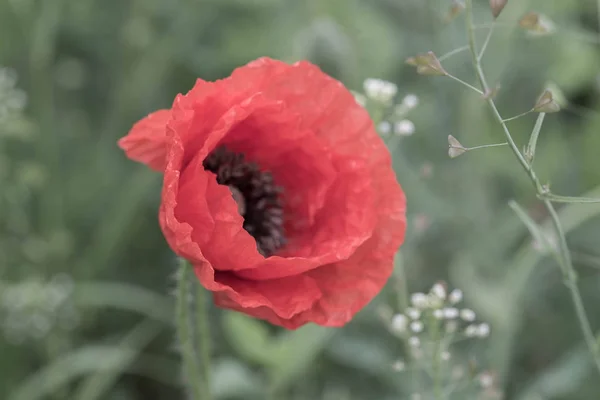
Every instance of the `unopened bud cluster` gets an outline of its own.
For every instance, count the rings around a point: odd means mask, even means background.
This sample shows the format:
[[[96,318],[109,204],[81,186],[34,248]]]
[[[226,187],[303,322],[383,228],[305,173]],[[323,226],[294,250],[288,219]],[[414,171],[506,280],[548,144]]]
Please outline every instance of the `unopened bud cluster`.
[[[369,78],[364,81],[363,86],[364,93],[354,93],[356,101],[370,111],[376,124],[379,134],[383,136],[388,136],[392,133],[399,136],[411,136],[415,131],[415,126],[413,122],[406,118],[407,114],[417,107],[419,103],[418,97],[413,94],[409,94],[403,97],[399,103],[395,102],[398,91],[397,87],[394,83],[379,79]]]
[[[47,281],[32,278],[18,283],[0,283],[0,290],[1,294],[0,301],[0,322],[5,338],[12,343],[21,343],[27,340],[44,338],[53,328],[71,329],[77,324],[79,317],[72,301],[73,281],[68,275],[60,274]]]
[[[402,313],[392,316],[390,326],[392,332],[400,336],[408,336],[410,346],[418,346],[420,342],[418,335],[423,332],[427,331],[428,325],[434,321],[441,323],[445,332],[453,334],[461,334],[470,338],[485,338],[489,336],[491,330],[489,324],[476,322],[477,316],[472,309],[459,307],[463,299],[463,293],[459,288],[448,292],[445,283],[439,282],[434,285],[428,293],[414,292],[410,297],[411,306]]]

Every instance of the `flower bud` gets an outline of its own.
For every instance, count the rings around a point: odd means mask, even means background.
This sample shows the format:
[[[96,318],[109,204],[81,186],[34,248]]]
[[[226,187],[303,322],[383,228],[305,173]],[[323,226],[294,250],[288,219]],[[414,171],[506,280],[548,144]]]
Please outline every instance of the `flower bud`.
[[[508,1],[509,0],[490,0],[489,2],[492,13],[495,19],[498,18],[498,17],[506,5]]]
[[[467,151],[457,139],[451,135],[448,136],[449,149],[448,153],[451,158],[455,158],[461,155]]]
[[[437,57],[432,51],[426,52],[428,53],[418,55],[414,57],[409,57],[406,61],[407,64],[417,67],[417,73],[421,75],[430,76],[445,76],[449,74],[445,71]]]
[[[538,99],[533,109],[536,112],[552,113],[557,112],[561,109],[559,105],[553,98],[553,93],[549,90],[545,90],[542,94]]]
[[[447,23],[451,21],[464,11],[465,7],[464,3],[461,1],[457,0],[453,0],[451,5],[445,18],[445,22]]]
[[[520,27],[524,29],[530,33],[530,34],[540,36],[550,34],[554,31],[554,25],[551,20],[547,17],[543,15],[536,12],[527,12],[519,21]]]
[[[415,131],[415,126],[413,122],[407,119],[406,119],[399,121],[394,124],[394,132],[396,135],[403,136],[408,136],[412,135]]]

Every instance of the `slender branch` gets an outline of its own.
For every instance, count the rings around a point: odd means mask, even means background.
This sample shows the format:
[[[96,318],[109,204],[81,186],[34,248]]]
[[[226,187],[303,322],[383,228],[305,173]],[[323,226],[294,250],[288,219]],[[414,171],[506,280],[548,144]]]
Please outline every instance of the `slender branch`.
[[[464,81],[452,75],[448,74],[446,76],[460,83],[465,86],[481,95],[482,95],[485,93],[480,90]]]
[[[503,122],[508,122],[519,118],[529,114],[534,111],[531,109],[527,111],[518,115],[509,118],[503,119]]]
[[[600,350],[587,316],[580,292],[577,286],[577,276],[572,263],[571,254],[567,244],[566,237],[557,213],[553,205],[548,199],[543,202],[549,212],[554,226],[558,235],[559,241],[559,246],[561,255],[563,276],[565,280],[565,284],[569,289],[583,335],[588,348],[594,360],[597,369],[600,373]]]
[[[528,144],[526,148],[525,155],[530,165],[533,165],[536,149],[540,131],[546,114],[542,112],[538,116]]]
[[[600,373],[600,351],[584,309],[582,298],[576,283],[577,279],[574,269],[566,240],[565,234],[555,209],[550,200],[544,200],[544,204],[552,219],[553,224],[559,239],[560,265],[565,281],[565,283],[570,292],[577,316],[585,341],[590,352],[593,357],[596,367]],[[526,160],[515,143],[509,130],[501,116],[492,98],[488,98],[487,102],[494,115],[502,127],[507,141],[520,164],[529,176],[539,196],[545,193],[532,167]],[[488,92],[488,86],[486,79],[476,52],[476,46],[474,32],[472,0],[466,0],[466,26],[473,63],[479,81],[484,91]]]
[[[557,195],[550,193],[543,193],[538,195],[539,199],[548,200],[552,202],[559,203],[582,203],[580,204],[600,203],[600,198],[580,197],[563,196]]]
[[[489,43],[493,34],[494,29],[496,24],[495,25],[496,20],[494,20],[491,25],[483,45],[477,58],[480,63],[482,59]]]
[[[481,145],[473,147],[463,148],[463,149],[467,151],[480,149],[484,148],[499,147],[507,146],[509,144],[506,142],[502,142],[504,143],[489,144],[485,145]]]
[[[469,46],[467,45],[460,47],[448,52],[438,58],[438,59],[440,62],[445,60],[453,56],[454,55],[461,53],[461,52],[469,50]]]

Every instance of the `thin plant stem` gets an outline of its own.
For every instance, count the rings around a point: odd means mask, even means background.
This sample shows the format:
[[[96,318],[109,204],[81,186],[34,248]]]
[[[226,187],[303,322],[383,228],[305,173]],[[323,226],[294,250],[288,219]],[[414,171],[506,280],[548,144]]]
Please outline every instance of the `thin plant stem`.
[[[190,395],[192,400],[210,400],[210,393],[207,386],[203,384],[201,377],[201,372],[195,350],[193,332],[191,321],[192,317],[190,310],[191,284],[190,275],[190,267],[186,261],[182,260],[176,273],[177,288],[176,291],[176,327],[186,382],[190,390]]]
[[[201,287],[195,289],[196,311],[196,334],[199,339],[199,346],[195,346],[199,356],[199,362],[201,363],[205,387],[207,395],[206,400],[210,399],[211,387],[211,356],[210,358],[211,348],[210,333],[208,317],[207,299],[207,291]]]
[[[469,50],[469,46],[467,45],[460,47],[446,53],[438,58],[438,59],[440,62],[445,60],[451,57],[464,51],[468,51]]]
[[[571,254],[567,244],[566,237],[557,213],[551,201],[545,199],[544,203],[551,216],[553,224],[558,234],[559,241],[559,245],[563,267],[563,273],[566,285],[569,289],[578,319],[587,345],[590,352],[593,357],[596,367],[600,373],[600,349],[588,319],[581,295],[577,286],[577,276],[572,263]]]
[[[441,357],[442,349],[442,339],[440,336],[440,323],[432,315],[430,316],[431,320],[430,323],[433,328],[432,331],[432,340],[435,346],[433,354],[432,376],[433,380],[433,386],[434,396],[435,400],[443,400],[443,390]]]
[[[538,116],[528,144],[526,148],[525,156],[528,158],[530,165],[533,165],[534,160],[536,151],[537,143],[543,122],[546,114],[541,111]]]
[[[482,59],[490,41],[494,31],[496,21],[494,20],[491,25],[483,45],[477,58],[480,63]]]
[[[550,200],[544,200],[544,204],[550,216],[557,235],[559,240],[560,266],[565,280],[565,284],[569,290],[574,306],[580,327],[589,351],[593,358],[599,373],[600,371],[600,351],[587,317],[580,292],[577,285],[577,277],[572,262],[567,243],[565,233],[563,229],[554,206]],[[531,166],[526,160],[515,143],[509,130],[501,116],[492,98],[488,98],[487,102],[495,117],[502,127],[507,141],[516,157],[518,161],[529,176],[539,196],[543,194],[544,190]],[[488,86],[481,64],[477,56],[474,32],[472,0],[466,0],[466,27],[473,64],[479,81],[483,90],[487,92]]]
[[[485,93],[475,87],[460,79],[450,74],[447,74],[446,76],[458,82],[476,92],[482,95]]]
[[[597,30],[598,28],[598,39],[600,43],[600,0],[597,0],[597,19],[598,25]]]
[[[545,193],[538,195],[538,197],[545,200],[549,200],[556,203],[579,203],[581,204],[600,203],[600,198],[580,197],[561,196],[550,193]]]
[[[503,122],[508,122],[519,118],[529,114],[534,111],[531,109],[527,111],[518,115],[509,118],[503,119]]]
[[[500,143],[483,145],[472,147],[465,148],[463,149],[467,151],[474,150],[485,148],[498,147],[506,146],[509,144],[506,142],[502,143]]]

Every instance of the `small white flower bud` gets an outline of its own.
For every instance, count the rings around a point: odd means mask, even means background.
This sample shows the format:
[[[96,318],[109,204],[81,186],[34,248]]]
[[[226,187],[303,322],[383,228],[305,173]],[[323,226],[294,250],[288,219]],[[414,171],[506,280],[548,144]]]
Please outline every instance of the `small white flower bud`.
[[[383,81],[379,79],[373,78],[368,78],[364,81],[363,85],[364,91],[367,97],[372,98],[376,98],[379,94],[381,90],[382,84],[383,86]]]
[[[420,346],[420,340],[418,337],[414,336],[409,338],[408,342],[411,347],[415,348]]]
[[[470,325],[466,327],[465,331],[465,335],[468,337],[474,337],[477,335],[478,331],[478,326],[474,325]]]
[[[420,321],[413,321],[410,326],[412,331],[416,333],[418,333],[422,332],[424,328],[424,324]]]
[[[463,292],[459,289],[454,289],[449,295],[449,300],[451,304],[456,304],[462,301],[463,296]]]
[[[402,333],[406,331],[408,323],[408,319],[405,315],[401,314],[397,314],[392,317],[391,327],[394,332],[398,333]]]
[[[408,136],[412,135],[415,131],[415,126],[413,122],[407,119],[404,119],[394,124],[394,132],[396,135],[403,136]]]
[[[377,129],[379,133],[383,136],[385,136],[389,135],[392,129],[391,123],[387,121],[383,121],[379,123]]]
[[[418,310],[414,308],[407,308],[406,313],[411,319],[416,320],[420,318],[421,314],[422,313]]]
[[[411,304],[415,307],[421,309],[427,308],[427,307],[429,303],[427,295],[423,293],[415,293],[411,295]]]
[[[447,294],[446,289],[443,284],[439,283],[435,283],[437,284],[434,284],[431,290],[431,293],[438,298],[442,300],[445,300]]]
[[[448,307],[443,309],[444,318],[449,319],[454,319],[458,317],[459,316],[459,312],[458,309],[452,307]]]
[[[397,93],[397,86],[390,82],[379,79],[369,78],[365,80],[363,85],[366,96],[374,100],[385,104],[389,104],[393,98]]]
[[[477,336],[481,338],[484,338],[489,336],[490,332],[490,327],[487,323],[483,323],[479,325],[477,329]]]
[[[405,106],[405,107],[409,109],[413,109],[418,106],[419,102],[419,98],[414,94],[407,94],[403,99],[401,104]]]
[[[398,372],[404,371],[406,367],[405,363],[399,359],[392,364],[392,369]]]
[[[482,388],[486,389],[492,387],[492,386],[494,382],[494,378],[492,374],[488,372],[484,372],[479,375],[479,382]]]
[[[460,312],[460,316],[464,321],[471,322],[475,320],[476,319],[476,315],[474,311],[470,309],[462,309]]]
[[[435,318],[440,320],[444,318],[444,313],[442,309],[436,309],[433,311],[433,315]]]
[[[440,357],[443,361],[447,361],[450,360],[451,356],[450,352],[446,351],[443,351],[440,356]]]

